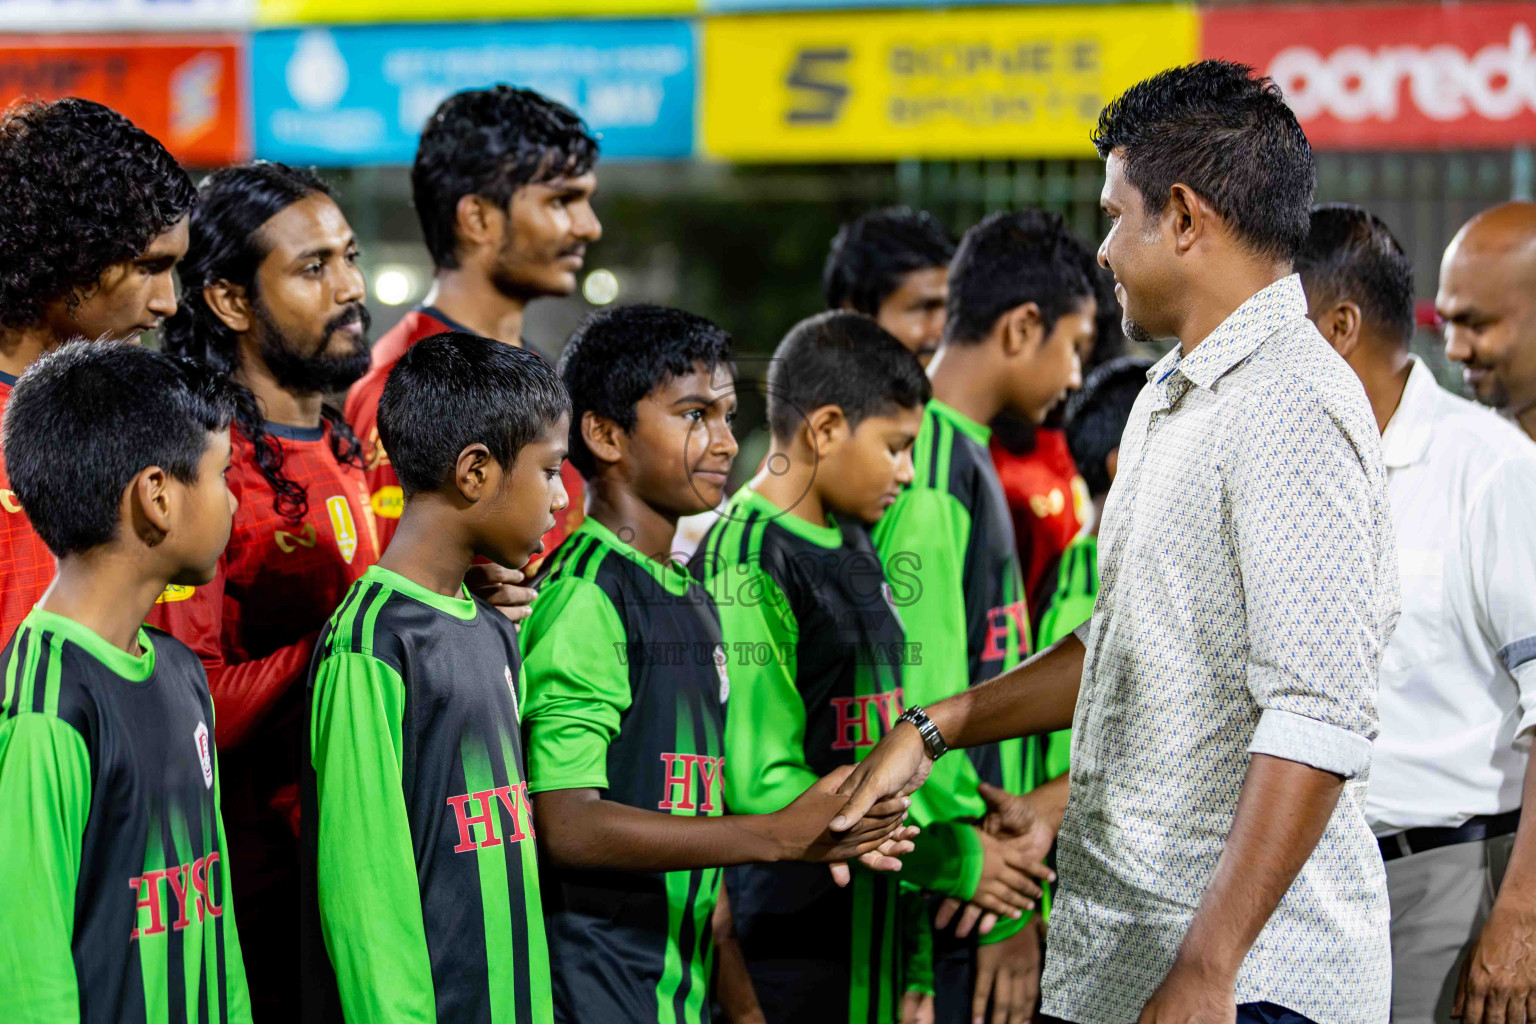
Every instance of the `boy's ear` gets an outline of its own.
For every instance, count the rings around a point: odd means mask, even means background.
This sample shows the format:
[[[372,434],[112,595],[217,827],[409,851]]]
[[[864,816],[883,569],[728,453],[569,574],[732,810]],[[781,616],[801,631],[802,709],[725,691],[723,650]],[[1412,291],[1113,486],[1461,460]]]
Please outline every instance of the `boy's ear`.
[[[607,464],[616,464],[622,460],[625,453],[627,434],[615,421],[599,415],[590,409],[583,413],[581,424],[581,438],[597,462]]]
[[[217,317],[231,330],[238,334],[245,333],[251,329],[253,319],[250,300],[245,287],[220,280],[205,285],[203,292],[204,300]]]
[[[171,494],[171,478],[165,470],[158,466],[151,466],[144,469],[130,481],[123,498],[124,507],[134,534],[148,547],[154,547],[163,542],[171,528],[174,500]]]
[[[477,502],[491,493],[499,477],[499,467],[484,443],[476,442],[465,447],[460,453],[454,467],[453,482],[464,500],[472,504]]]
[[[1002,345],[1005,356],[1013,358],[1038,348],[1044,340],[1045,333],[1038,305],[1029,301],[1003,314]]]
[[[847,437],[850,432],[847,418],[840,406],[828,405],[813,410],[806,418],[806,427],[808,442],[818,457],[825,456],[832,446]]]

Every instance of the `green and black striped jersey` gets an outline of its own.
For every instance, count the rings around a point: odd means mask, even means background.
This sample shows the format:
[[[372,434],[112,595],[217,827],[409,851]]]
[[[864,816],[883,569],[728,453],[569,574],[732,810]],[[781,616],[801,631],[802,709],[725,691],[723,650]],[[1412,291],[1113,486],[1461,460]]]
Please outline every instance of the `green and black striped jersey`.
[[[335,997],[349,1022],[412,1021],[464,1024],[548,1024],[552,1019],[548,956],[539,893],[533,823],[523,767],[518,710],[519,657],[515,630],[501,613],[468,595],[448,598],[376,565],[354,584],[320,637],[310,676],[310,747],[304,814],[307,898],[327,955],[333,978],[308,979],[307,1004],[329,1003],[334,1017]]]
[[[643,555],[591,517],[563,543],[538,585],[540,594],[520,631],[526,678],[524,717],[530,792],[582,788],[598,789],[604,799],[671,815],[714,816],[723,813],[725,701],[728,685],[719,616],[702,588],[677,564],[662,565]],[[557,870],[544,865],[542,882],[552,966],[556,1020],[568,1024],[605,1021],[664,1024],[708,1024],[713,953],[711,923],[722,871],[718,868],[651,874]]]
[[[914,478],[872,532],[896,593],[909,640],[922,654],[905,676],[908,703],[929,705],[1014,667],[1030,653],[1029,616],[1007,503],[987,448],[991,430],[935,399],[928,403],[914,447]],[[987,810],[976,789],[981,780],[1018,794],[1029,790],[1041,780],[1038,743],[1016,739],[968,750],[971,759],[945,758],[936,763],[930,779],[914,797],[913,817],[928,830],[935,822],[980,818]],[[998,941],[1015,933],[1023,922],[1002,921],[983,941]],[[968,878],[972,891],[981,868],[978,848]]]
[[[705,539],[692,567],[717,603],[728,653],[731,693],[726,725],[727,809],[740,813],[766,813],[780,810],[827,772],[863,757],[893,725],[901,710],[906,639],[869,534],[857,524],[818,526],[779,509],[747,487],[737,492]],[[886,1024],[900,1015],[897,879],[855,867],[852,885],[839,890],[823,865],[793,863],[732,868],[727,875],[734,920],[758,997],[770,1021],[798,1024]]]
[[[232,905],[213,736],[213,708],[201,662],[189,649],[166,634],[145,627],[137,636],[143,654],[134,657],[71,619],[35,608],[0,655],[0,877],[9,880],[0,908],[0,1020],[84,1024],[249,1024],[251,1012]]]

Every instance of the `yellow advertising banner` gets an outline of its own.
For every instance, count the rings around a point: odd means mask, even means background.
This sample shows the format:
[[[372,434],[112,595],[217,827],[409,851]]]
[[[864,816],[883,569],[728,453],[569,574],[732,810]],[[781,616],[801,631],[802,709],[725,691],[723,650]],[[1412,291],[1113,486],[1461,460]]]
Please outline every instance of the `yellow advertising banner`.
[[[256,0],[256,18],[260,26],[276,26],[312,24],[473,21],[557,17],[678,15],[696,13],[699,8],[699,0],[431,0],[427,3],[420,0]]]
[[[1142,5],[1009,8],[812,15],[715,17],[705,21],[701,141],[704,156],[741,161],[874,160],[902,158],[1053,157],[1094,154],[1088,137],[1102,106],[1125,88],[1158,71],[1197,59],[1199,19],[1189,4]]]

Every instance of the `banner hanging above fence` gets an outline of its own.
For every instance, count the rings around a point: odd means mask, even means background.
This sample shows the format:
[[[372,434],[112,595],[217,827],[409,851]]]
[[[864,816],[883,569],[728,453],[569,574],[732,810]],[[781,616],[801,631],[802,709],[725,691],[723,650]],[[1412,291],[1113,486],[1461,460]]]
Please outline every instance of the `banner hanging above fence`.
[[[604,158],[673,158],[690,156],[693,147],[695,92],[694,34],[688,22],[669,20],[612,22],[428,25],[404,27],[346,27],[256,32],[252,53],[256,154],[277,160],[339,165],[412,163],[421,127],[444,98],[459,90],[504,82],[529,87],[573,107],[600,136]]]
[[[1106,7],[980,9],[816,15],[714,17],[705,23],[702,141],[707,156],[743,161],[864,160],[909,158],[1052,157],[1093,154],[1088,136],[1102,105],[1129,85],[1161,69],[1193,60],[1197,44],[1197,17],[1192,5],[1149,4]]]
[[[241,38],[233,35],[178,36],[51,35],[47,36],[0,36],[0,110],[20,99],[53,99],[75,95],[108,105],[163,142],[180,161],[193,166],[212,167],[244,159],[249,154]]]
[[[1212,9],[1204,14],[1202,54],[1250,63],[1277,81],[1316,149],[1504,148],[1536,139],[1536,3],[1415,4],[1283,5]]]

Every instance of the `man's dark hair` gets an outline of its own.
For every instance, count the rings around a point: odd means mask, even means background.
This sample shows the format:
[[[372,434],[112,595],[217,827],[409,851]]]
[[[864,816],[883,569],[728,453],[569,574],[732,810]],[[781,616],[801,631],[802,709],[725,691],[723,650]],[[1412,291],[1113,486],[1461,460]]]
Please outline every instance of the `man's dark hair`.
[[[214,171],[198,189],[198,203],[190,223],[188,252],[177,268],[184,293],[176,314],[164,323],[161,335],[164,350],[199,361],[229,379],[239,369],[239,338],[210,307],[203,296],[204,287],[222,281],[244,288],[253,307],[258,303],[257,270],[270,251],[259,229],[271,218],[293,204],[314,195],[334,196],[329,187],[312,171],[264,160]],[[303,519],[308,509],[307,489],[283,473],[284,452],[267,428],[266,417],[252,391],[235,383],[237,401],[235,422],[240,434],[252,444],[255,463],[275,493],[274,508],[279,515],[292,520]],[[326,402],[321,408],[322,418],[329,424],[331,449],[338,461],[363,466],[362,446],[339,410]]]
[[[551,425],[570,412],[570,399],[554,368],[543,357],[532,351],[464,332],[442,332],[412,346],[391,370],[383,388],[378,415],[379,433],[406,497],[440,488],[449,477],[461,452],[472,443],[483,443],[503,470],[510,470],[522,448],[540,439]]]
[[[823,269],[822,286],[828,310],[847,307],[870,316],[877,316],[881,303],[899,288],[904,277],[912,272],[948,266],[957,245],[948,230],[929,212],[902,207],[872,211],[842,225],[834,237]]]
[[[52,553],[60,558],[105,544],[118,537],[120,504],[125,488],[145,467],[158,466],[181,482],[194,484],[212,432],[228,427],[235,404],[227,381],[197,364],[132,345],[76,341],[63,346],[34,363],[17,381],[4,415],[3,444],[11,484],[32,525]]]
[[[1044,330],[1050,333],[1057,319],[1094,295],[1094,288],[1085,275],[1083,248],[1067,229],[1060,215],[1036,209],[991,214],[966,232],[951,265],[945,331],[945,343],[973,344],[986,340],[1002,315],[1031,301],[1037,305]]]
[[[422,132],[411,176],[413,199],[427,245],[435,266],[444,270],[458,267],[456,226],[458,201],[465,195],[478,195],[508,209],[515,192],[524,185],[585,174],[596,164],[600,146],[578,115],[563,105],[533,91],[501,84],[488,88],[460,92],[441,103]]]
[[[0,116],[0,298],[0,326],[17,330],[39,323],[46,305],[62,298],[73,309],[82,291],[95,285],[109,266],[139,257],[154,239],[187,215],[195,202],[195,192],[185,171],[159,142],[112,109],[89,100],[66,98],[55,101],[23,103]]]
[[[1400,342],[1406,348],[1411,342],[1415,326],[1413,269],[1410,259],[1382,219],[1358,206],[1346,203],[1318,205],[1311,213],[1311,230],[1294,263],[1308,297],[1316,304],[1349,300],[1358,304],[1366,321],[1386,337]]]
[[[922,408],[932,396],[931,383],[914,355],[870,317],[854,312],[829,311],[801,321],[790,330],[774,353],[767,377],[767,414],[774,437],[784,442],[792,438],[811,411],[828,405],[840,407],[852,430],[870,416],[886,415],[898,409]]]
[[[1092,139],[1101,157],[1121,149],[1126,178],[1139,192],[1150,216],[1161,214],[1174,183],[1183,183],[1208,202],[1241,240],[1262,256],[1290,261],[1306,238],[1317,174],[1312,149],[1293,112],[1283,100],[1280,88],[1268,77],[1256,77],[1252,67],[1227,61],[1207,60],[1161,72],[1132,86],[1102,109]]]
[[[1155,364],[1151,358],[1128,355],[1103,364],[1089,374],[1080,390],[1071,396],[1066,404],[1065,431],[1069,451],[1092,496],[1097,497],[1107,493],[1111,483],[1106,464],[1109,453],[1119,446],[1136,398],[1147,382],[1146,373]]]
[[[599,310],[590,315],[568,339],[557,368],[571,399],[570,461],[586,479],[596,472],[596,462],[581,437],[581,420],[587,410],[617,423],[625,431],[635,428],[638,402],[672,379],[690,373],[701,362],[710,373],[723,364],[733,371],[731,338],[724,330],[703,317],[675,309],[651,305],[630,305]]]

